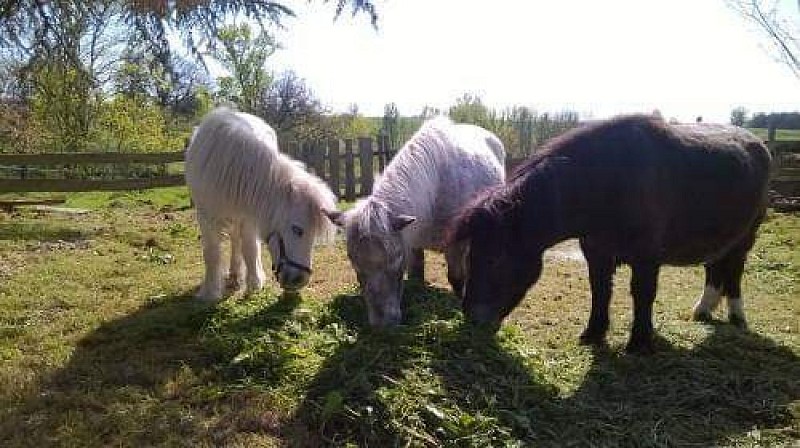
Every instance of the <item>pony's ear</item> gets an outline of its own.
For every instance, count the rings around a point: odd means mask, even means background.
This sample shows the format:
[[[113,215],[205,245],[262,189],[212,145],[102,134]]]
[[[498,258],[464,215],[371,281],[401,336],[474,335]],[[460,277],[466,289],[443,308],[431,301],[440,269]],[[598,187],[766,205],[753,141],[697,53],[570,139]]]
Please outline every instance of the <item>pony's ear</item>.
[[[416,221],[416,217],[408,215],[398,215],[396,216],[390,216],[390,222],[391,226],[394,231],[400,231],[407,226],[415,221]]]
[[[322,209],[322,213],[334,224],[337,226],[342,227],[344,226],[344,212],[336,210],[330,210]]]

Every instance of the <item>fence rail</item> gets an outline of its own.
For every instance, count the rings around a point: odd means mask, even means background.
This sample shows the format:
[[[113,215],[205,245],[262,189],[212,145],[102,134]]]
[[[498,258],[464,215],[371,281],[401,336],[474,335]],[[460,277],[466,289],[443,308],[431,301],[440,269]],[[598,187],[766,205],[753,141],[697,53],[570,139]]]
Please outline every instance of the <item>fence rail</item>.
[[[11,177],[0,178],[0,193],[43,192],[70,192],[148,189],[184,185],[185,181],[182,169],[177,173],[170,173],[167,166],[184,162],[184,151],[157,153],[93,153],[33,154],[0,154],[0,172],[11,172]],[[341,198],[351,201],[371,193],[375,173],[382,170],[395,153],[389,146],[388,136],[375,138],[364,137],[356,139],[330,140],[326,142],[283,142],[281,148],[294,158],[303,162],[309,170],[327,182],[333,191]],[[130,172],[135,165],[155,167],[132,177]],[[76,168],[86,171],[88,175],[75,178],[57,178],[70,176]]]
[[[15,174],[10,178],[0,178],[0,192],[69,192],[115,190],[134,190],[185,185],[182,166],[178,167],[178,173],[172,172],[167,168],[184,162],[184,151],[157,153],[75,153],[53,154],[0,154],[0,173],[4,169]],[[308,142],[282,142],[281,148],[292,157],[305,163],[308,169],[327,182],[333,191],[342,199],[351,200],[371,193],[376,173],[383,170],[395,153],[386,137],[365,138]],[[800,196],[800,141],[768,141],[767,145],[772,153],[774,163],[771,187],[781,194],[789,196]],[[59,173],[76,167],[84,169],[98,166],[108,166],[111,170],[89,171],[112,178],[53,178],[53,173]],[[131,168],[137,165],[157,167],[131,177]],[[507,166],[509,170],[525,159],[507,159]]]

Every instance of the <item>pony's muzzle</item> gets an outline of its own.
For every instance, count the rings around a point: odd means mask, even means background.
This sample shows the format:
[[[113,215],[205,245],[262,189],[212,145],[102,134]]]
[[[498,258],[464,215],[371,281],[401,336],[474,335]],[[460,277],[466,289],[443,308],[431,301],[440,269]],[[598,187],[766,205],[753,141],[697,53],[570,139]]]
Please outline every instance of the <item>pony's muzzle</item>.
[[[463,307],[464,314],[467,322],[475,326],[483,328],[493,333],[498,331],[500,326],[501,320],[497,312],[486,306],[469,306],[465,300]]]
[[[284,290],[291,291],[298,291],[307,285],[310,279],[310,273],[303,270],[294,269],[290,267],[285,267],[279,271],[276,276],[279,283]]]
[[[391,305],[377,306],[369,302],[367,298],[368,318],[370,326],[378,328],[395,326],[400,324],[402,320],[402,313],[399,306]]]

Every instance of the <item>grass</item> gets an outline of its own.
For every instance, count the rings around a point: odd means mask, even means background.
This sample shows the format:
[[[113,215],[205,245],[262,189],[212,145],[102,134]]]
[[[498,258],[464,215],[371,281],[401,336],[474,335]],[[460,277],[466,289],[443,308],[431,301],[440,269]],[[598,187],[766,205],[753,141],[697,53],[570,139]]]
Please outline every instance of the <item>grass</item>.
[[[779,141],[787,140],[788,141],[793,141],[800,140],[800,130],[792,129],[777,129],[776,132],[775,139]],[[750,128],[749,130],[759,137],[765,140],[768,138],[768,130],[765,128]]]
[[[130,194],[106,193],[69,195],[67,204],[92,211],[79,216],[25,212],[0,216],[0,444],[4,446],[531,446],[792,446],[800,438],[800,216],[771,214],[761,231],[745,275],[746,307],[752,330],[743,333],[720,319],[710,325],[691,322],[688,315],[702,283],[701,268],[667,268],[663,270],[655,313],[659,351],[652,357],[627,356],[622,352],[629,324],[628,271],[623,268],[616,277],[609,348],[596,350],[576,344],[589,310],[585,267],[579,262],[551,255],[542,279],[495,337],[463,324],[459,306],[447,287],[442,258],[429,253],[425,284],[406,283],[405,324],[393,330],[374,331],[365,324],[366,313],[341,243],[315,251],[315,274],[302,299],[279,298],[274,282],[258,296],[232,298],[215,306],[203,306],[190,298],[203,273],[197,232],[184,188]]]

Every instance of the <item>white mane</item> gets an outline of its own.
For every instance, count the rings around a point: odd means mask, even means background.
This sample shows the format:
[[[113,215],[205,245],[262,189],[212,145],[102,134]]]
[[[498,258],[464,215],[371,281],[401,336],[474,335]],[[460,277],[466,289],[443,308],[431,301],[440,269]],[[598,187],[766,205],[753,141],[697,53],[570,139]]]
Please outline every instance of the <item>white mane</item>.
[[[272,230],[285,226],[288,217],[286,212],[292,203],[304,200],[312,211],[308,229],[323,240],[331,240],[335,229],[318,209],[333,210],[336,206],[336,197],[322,180],[306,171],[302,164],[279,152],[276,135],[273,129],[257,117],[225,108],[218,108],[209,114],[194,132],[186,157],[186,178],[196,202],[217,216],[230,218],[245,215],[259,223],[262,230]]]

